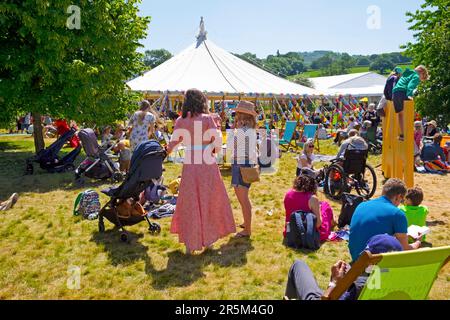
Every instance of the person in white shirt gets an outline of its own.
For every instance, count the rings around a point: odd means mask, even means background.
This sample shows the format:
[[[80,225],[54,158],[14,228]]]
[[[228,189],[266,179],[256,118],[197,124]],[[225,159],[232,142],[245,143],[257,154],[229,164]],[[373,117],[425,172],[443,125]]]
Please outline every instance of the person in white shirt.
[[[310,138],[304,144],[303,152],[298,156],[297,161],[298,159],[297,165],[296,176],[299,176],[303,168],[307,168],[312,170],[314,171],[313,167],[314,155],[314,140]]]

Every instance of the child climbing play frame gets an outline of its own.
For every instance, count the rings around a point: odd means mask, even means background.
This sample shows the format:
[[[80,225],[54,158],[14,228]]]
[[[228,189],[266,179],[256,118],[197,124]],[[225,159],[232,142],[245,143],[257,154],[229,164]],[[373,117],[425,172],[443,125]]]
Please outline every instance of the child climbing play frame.
[[[385,110],[385,116],[382,127],[383,131],[382,162],[382,170],[385,178],[398,178],[404,181],[408,188],[414,187],[414,134],[413,130],[414,116],[414,101],[404,101],[404,118],[405,124],[404,141],[400,141],[398,138],[399,134],[399,123],[398,116],[395,112],[392,101],[388,101]]]

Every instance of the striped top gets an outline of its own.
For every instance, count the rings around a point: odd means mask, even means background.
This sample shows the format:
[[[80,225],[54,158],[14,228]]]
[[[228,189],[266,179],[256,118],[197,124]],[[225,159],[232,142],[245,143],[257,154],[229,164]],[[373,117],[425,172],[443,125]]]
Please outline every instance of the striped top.
[[[236,164],[245,164],[243,163],[257,164],[258,153],[257,144],[257,135],[256,130],[245,126],[239,129],[229,130],[227,134],[227,152],[231,157],[231,163]]]

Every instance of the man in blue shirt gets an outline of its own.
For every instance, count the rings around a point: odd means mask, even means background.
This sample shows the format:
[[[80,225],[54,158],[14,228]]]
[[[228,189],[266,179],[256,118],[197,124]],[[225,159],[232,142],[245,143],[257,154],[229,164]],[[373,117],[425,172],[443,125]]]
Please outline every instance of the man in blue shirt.
[[[442,135],[437,133],[433,137],[433,143],[426,143],[422,149],[421,153],[421,157],[422,161],[431,161],[438,160],[438,157],[440,157],[440,160],[444,162],[446,161],[446,158],[443,150],[440,146],[441,142],[443,138]]]
[[[393,236],[399,240],[404,250],[418,249],[421,243],[419,240],[410,245],[408,244],[407,227],[407,220],[405,215],[398,207],[403,200],[407,190],[406,186],[402,180],[398,179],[389,179],[383,187],[382,196],[373,200],[361,203],[356,209],[351,219],[349,239],[349,249],[353,262],[357,259],[366,246],[368,241],[372,236],[380,234],[387,234]]]

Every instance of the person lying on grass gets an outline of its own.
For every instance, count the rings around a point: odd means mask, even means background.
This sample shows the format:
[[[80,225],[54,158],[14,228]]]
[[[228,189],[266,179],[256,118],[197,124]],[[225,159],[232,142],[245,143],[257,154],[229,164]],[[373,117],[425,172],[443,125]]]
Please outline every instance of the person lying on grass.
[[[296,260],[291,267],[288,275],[288,279],[285,294],[285,299],[308,300],[321,300],[323,292],[318,285],[316,280],[311,270],[306,263],[300,260]],[[385,234],[380,234],[370,238],[364,249],[368,251],[372,254],[377,254],[403,250],[401,243],[395,237]],[[339,300],[357,300],[368,278],[368,274],[366,273],[358,277],[354,282],[340,298]],[[341,280],[350,269],[350,265],[340,259],[331,268],[331,275],[328,287],[330,289],[334,288],[339,280]]]

